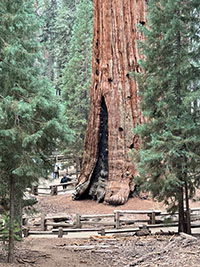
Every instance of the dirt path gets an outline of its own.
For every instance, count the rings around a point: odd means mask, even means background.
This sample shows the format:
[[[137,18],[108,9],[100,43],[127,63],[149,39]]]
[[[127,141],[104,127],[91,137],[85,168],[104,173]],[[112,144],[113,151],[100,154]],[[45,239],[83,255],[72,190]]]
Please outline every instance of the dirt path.
[[[193,239],[176,236],[154,236],[137,237],[133,236],[121,237],[98,237],[94,236],[89,239],[69,239],[47,238],[28,238],[17,247],[15,262],[12,264],[4,264],[2,254],[0,258],[0,267],[83,267],[130,267],[134,266],[149,267],[183,267],[199,267],[200,263],[199,259],[200,255],[200,238]]]
[[[90,249],[78,250],[70,248],[83,246],[87,243],[89,239],[81,240],[68,239],[62,238],[63,239],[53,238],[37,238],[27,237],[22,243],[17,245],[16,256],[14,264],[10,264],[2,263],[6,260],[6,256],[5,252],[1,255],[0,260],[0,267],[30,267],[28,266],[37,267],[85,267],[83,266],[92,267],[102,267],[102,262],[104,262],[103,266],[107,267],[111,266],[109,260],[108,263],[100,258],[96,258],[96,255],[92,253]]]
[[[40,255],[37,260],[35,266],[50,267],[62,267],[69,266],[73,267],[84,266],[102,266],[100,265],[96,265],[95,261],[93,262],[91,258],[88,261],[88,256],[82,253],[81,254],[70,250],[62,249],[66,247],[66,245],[70,246],[74,244],[73,240],[69,240],[63,239],[61,240],[57,238],[53,238],[49,239],[45,238],[40,238],[36,239],[28,238],[28,240],[26,240],[24,246],[25,244],[26,249],[37,252],[38,255]]]

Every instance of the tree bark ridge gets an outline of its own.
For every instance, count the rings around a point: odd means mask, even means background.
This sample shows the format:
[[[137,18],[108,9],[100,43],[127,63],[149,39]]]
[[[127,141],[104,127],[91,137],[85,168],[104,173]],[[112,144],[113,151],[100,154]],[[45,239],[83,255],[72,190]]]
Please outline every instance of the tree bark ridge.
[[[138,136],[133,134],[133,128],[144,121],[139,107],[138,89],[136,83],[131,79],[129,75],[131,71],[139,72],[138,61],[139,57],[136,45],[137,40],[141,38],[136,28],[138,23],[145,22],[145,0],[125,0],[121,1],[115,0],[94,0],[94,27],[93,50],[93,79],[90,93],[91,105],[91,109],[85,139],[85,150],[83,156],[82,168],[73,198],[76,199],[88,192],[99,155],[100,131],[102,103],[102,99],[104,99],[108,114],[108,175],[105,190],[105,202],[116,205],[125,203],[128,199],[129,194],[132,186],[132,181],[137,172],[135,165],[131,161],[129,154],[132,149],[139,149],[140,145],[140,141]]]

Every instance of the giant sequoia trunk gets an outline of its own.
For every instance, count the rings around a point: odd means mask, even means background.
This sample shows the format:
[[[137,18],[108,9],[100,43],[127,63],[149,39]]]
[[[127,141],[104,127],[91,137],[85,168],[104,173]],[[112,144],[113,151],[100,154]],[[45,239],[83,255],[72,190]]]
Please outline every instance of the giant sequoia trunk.
[[[93,51],[93,80],[90,94],[91,102],[91,109],[87,129],[85,141],[85,150],[83,155],[82,168],[73,198],[90,197],[107,203],[116,205],[125,203],[128,199],[131,190],[133,185],[132,181],[137,172],[136,168],[130,157],[130,153],[132,149],[139,149],[140,143],[138,136],[133,134],[133,128],[142,122],[143,118],[139,109],[139,99],[137,91],[137,85],[130,76],[131,71],[139,72],[138,62],[139,56],[136,47],[136,43],[140,36],[136,28],[138,23],[145,24],[145,0],[94,0],[94,28]]]

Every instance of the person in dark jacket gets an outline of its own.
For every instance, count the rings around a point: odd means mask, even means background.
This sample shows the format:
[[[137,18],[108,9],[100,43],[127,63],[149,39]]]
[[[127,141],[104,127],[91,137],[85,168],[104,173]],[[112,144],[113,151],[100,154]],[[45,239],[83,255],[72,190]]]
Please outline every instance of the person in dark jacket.
[[[67,180],[66,174],[64,174],[61,180],[61,183],[66,183],[68,179]],[[67,185],[63,185],[63,189],[66,189],[67,187]]]

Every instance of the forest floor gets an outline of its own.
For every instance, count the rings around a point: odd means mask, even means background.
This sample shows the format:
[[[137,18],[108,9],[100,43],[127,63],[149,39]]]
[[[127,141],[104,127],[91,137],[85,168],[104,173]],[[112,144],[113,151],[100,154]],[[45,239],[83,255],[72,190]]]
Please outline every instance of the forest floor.
[[[161,266],[164,267],[192,267],[190,266],[196,267],[200,266],[200,239],[191,239],[178,236],[163,236],[151,235],[153,236],[141,237],[130,236],[124,237],[119,237],[115,236],[111,237],[104,237],[92,236],[88,239],[46,238],[39,238],[27,237],[20,245],[18,242],[16,253],[15,262],[12,264],[6,264],[2,263],[5,259],[5,254],[1,253],[0,262],[0,267],[30,267],[94,267],[113,267],[111,266],[126,267],[136,266],[151,267]]]
[[[30,236],[26,238],[21,242],[17,243],[16,248],[15,262],[11,264],[4,263],[6,258],[6,251],[2,249],[2,243],[0,246],[0,267],[80,267],[110,267],[114,266],[123,267],[133,266],[154,267],[158,266],[167,267],[177,267],[181,266],[188,267],[192,266],[196,267],[200,266],[200,238],[197,234],[196,238],[190,238],[179,236],[175,234],[171,235],[155,235],[141,236],[121,235],[116,235],[104,237],[93,235],[87,238],[73,238],[41,237]],[[165,206],[161,203],[154,201],[150,198],[143,200],[139,198],[132,198],[124,205],[119,207],[115,207],[97,203],[91,200],[73,201],[70,194],[55,196],[37,196],[38,203],[34,206],[38,213],[47,215],[56,214],[95,214],[111,213],[116,209],[124,210],[131,209],[139,210],[158,209],[165,210]],[[197,201],[191,201],[191,207],[200,207],[200,202],[197,197]]]

